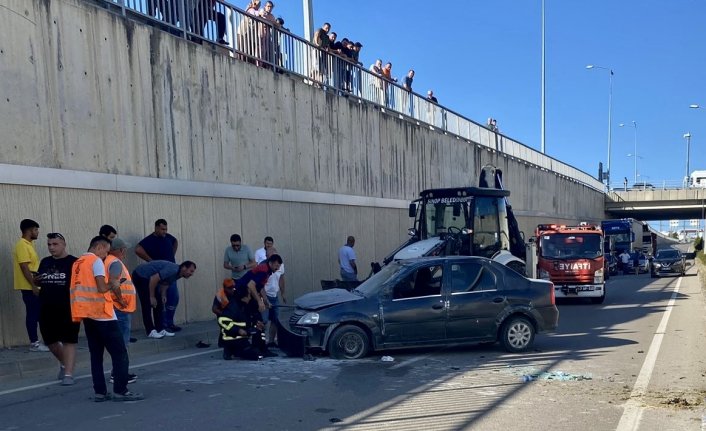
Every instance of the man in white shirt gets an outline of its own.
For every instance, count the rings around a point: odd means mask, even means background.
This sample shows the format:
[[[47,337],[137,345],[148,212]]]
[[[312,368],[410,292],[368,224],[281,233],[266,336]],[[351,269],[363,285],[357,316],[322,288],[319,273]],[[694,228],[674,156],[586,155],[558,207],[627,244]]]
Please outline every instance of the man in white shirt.
[[[628,250],[623,250],[619,257],[621,261],[622,270],[625,272],[629,270],[628,266],[630,261],[630,254],[626,251]]]
[[[279,297],[281,293],[281,299],[283,304],[287,303],[285,292],[285,272],[284,263],[282,263],[279,269],[270,275],[266,283],[264,288],[270,307],[262,313],[264,324],[269,326],[266,330],[266,339],[267,347],[276,347],[277,323],[279,320]],[[278,254],[274,246],[270,246],[267,250],[267,258],[274,254]]]
[[[264,239],[264,246],[256,250],[255,255],[255,260],[256,264],[259,264],[266,260],[268,256],[268,250],[273,247],[274,241],[271,236],[266,236]]]

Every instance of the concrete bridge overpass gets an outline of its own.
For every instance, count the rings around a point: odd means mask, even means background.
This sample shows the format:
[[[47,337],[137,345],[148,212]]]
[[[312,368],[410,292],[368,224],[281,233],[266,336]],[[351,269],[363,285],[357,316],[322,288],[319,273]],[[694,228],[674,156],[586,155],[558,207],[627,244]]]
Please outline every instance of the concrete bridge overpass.
[[[674,188],[668,189],[631,190],[626,191],[614,190],[605,195],[605,211],[608,218],[623,218],[630,217],[641,220],[673,220],[704,219],[706,214],[706,188]]]
[[[319,58],[316,49],[295,35],[287,35],[303,62],[283,66],[288,73],[274,73],[271,60],[242,61],[257,54],[219,47],[206,35],[195,33],[181,23],[157,23],[142,10],[130,10],[122,5],[145,3],[101,0],[0,0],[0,221],[0,345],[27,344],[21,296],[12,290],[11,250],[19,235],[19,220],[30,217],[40,223],[42,233],[36,247],[41,257],[46,256],[45,233],[62,232],[68,241],[69,252],[78,256],[103,223],[115,225],[121,238],[133,245],[152,231],[154,219],[167,218],[170,232],[180,240],[177,260],[192,259],[199,265],[195,276],[180,284],[181,300],[176,319],[181,322],[212,318],[210,307],[214,292],[228,274],[223,268],[223,253],[231,233],[241,233],[246,244],[257,249],[265,235],[272,235],[287,265],[287,289],[290,299],[319,287],[319,280],[338,277],[337,249],[353,234],[363,277],[368,262],[381,259],[406,239],[408,203],[424,188],[476,185],[480,169],[489,162],[505,171],[505,184],[522,230],[530,233],[538,223],[569,223],[604,219],[603,185],[590,175],[439,106],[414,95],[414,109],[382,99],[367,71],[360,70],[365,92],[344,97],[312,86],[306,59]],[[242,12],[218,1],[229,15],[227,34],[233,47],[237,47],[236,28],[244,22]],[[131,249],[127,263],[131,268],[140,263]],[[390,83],[399,103],[401,89]]]

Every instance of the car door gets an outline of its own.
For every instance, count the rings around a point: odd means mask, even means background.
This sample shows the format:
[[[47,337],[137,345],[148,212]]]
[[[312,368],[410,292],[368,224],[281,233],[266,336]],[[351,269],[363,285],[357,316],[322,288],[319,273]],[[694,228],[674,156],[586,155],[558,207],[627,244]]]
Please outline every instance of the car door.
[[[439,342],[445,339],[446,311],[441,293],[444,274],[442,261],[411,268],[400,276],[390,288],[390,294],[381,302],[383,326],[383,338],[385,344],[394,344],[398,343],[419,344]]]
[[[495,326],[496,318],[507,304],[507,299],[497,288],[497,275],[489,268],[477,261],[470,261],[466,262],[451,262],[447,271],[451,282],[447,284],[446,299],[448,304],[446,333],[448,341],[467,339],[485,339],[495,336]]]

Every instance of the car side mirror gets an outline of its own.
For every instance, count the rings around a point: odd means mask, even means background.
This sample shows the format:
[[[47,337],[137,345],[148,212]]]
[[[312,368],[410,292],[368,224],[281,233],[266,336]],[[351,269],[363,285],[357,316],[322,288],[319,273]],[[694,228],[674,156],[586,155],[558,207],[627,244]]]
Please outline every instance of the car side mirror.
[[[415,203],[410,203],[408,210],[408,216],[411,218],[417,217],[416,216],[417,207]]]

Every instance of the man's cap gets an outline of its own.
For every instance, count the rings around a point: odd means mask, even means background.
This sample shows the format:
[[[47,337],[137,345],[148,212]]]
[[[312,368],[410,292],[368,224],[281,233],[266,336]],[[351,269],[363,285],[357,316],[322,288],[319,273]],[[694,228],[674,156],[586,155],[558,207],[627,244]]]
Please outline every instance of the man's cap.
[[[125,248],[129,248],[129,246],[125,241],[120,238],[114,238],[111,243],[111,247],[110,250],[113,251],[119,250]]]
[[[234,287],[235,285],[235,283],[233,279],[231,278],[225,278],[223,282],[223,286],[224,288],[229,287]]]

